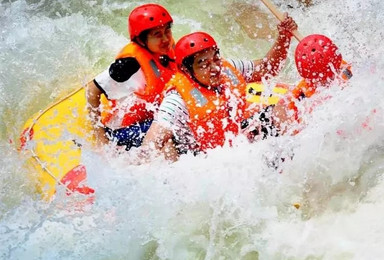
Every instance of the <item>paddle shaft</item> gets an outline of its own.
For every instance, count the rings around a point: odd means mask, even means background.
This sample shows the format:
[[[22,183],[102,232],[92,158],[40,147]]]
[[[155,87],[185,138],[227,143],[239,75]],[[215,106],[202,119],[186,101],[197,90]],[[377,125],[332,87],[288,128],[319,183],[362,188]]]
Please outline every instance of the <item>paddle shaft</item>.
[[[284,14],[280,11],[277,8],[270,0],[261,0],[268,9],[276,16],[279,21],[283,21],[284,19]],[[300,42],[304,37],[296,30],[292,32],[294,37]]]
[[[276,17],[279,21],[283,21],[285,17],[283,13],[277,9],[277,7],[269,0],[261,0],[264,4]],[[300,42],[303,38],[303,36],[296,30],[292,32],[293,36]]]

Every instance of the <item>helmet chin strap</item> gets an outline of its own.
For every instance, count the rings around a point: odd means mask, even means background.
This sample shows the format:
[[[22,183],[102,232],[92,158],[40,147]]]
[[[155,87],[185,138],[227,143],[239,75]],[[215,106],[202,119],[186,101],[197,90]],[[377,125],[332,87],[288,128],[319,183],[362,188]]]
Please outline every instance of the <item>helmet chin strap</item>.
[[[220,87],[212,87],[208,85],[201,83],[195,76],[195,74],[192,65],[192,61],[187,62],[187,61],[188,60],[184,59],[180,67],[179,67],[184,74],[195,82],[200,86],[209,90],[212,90],[218,93],[221,93],[221,91]],[[190,59],[189,57],[188,59]]]
[[[141,37],[136,36],[138,37],[133,38],[131,41],[136,43],[142,47],[148,50],[149,52],[149,49],[148,49],[146,44],[139,38]]]
[[[188,67],[184,65],[183,64],[182,68],[181,68],[184,73],[191,79],[202,87],[207,89],[211,89],[210,87],[202,83],[195,77],[194,72],[192,67]]]

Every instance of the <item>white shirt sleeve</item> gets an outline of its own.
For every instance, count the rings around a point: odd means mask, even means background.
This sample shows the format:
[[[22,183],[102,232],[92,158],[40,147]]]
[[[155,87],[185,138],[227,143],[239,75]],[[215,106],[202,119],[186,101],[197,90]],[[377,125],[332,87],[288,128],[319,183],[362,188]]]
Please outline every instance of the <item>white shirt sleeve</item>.
[[[186,106],[184,101],[180,95],[176,90],[172,90],[166,94],[160,106],[158,111],[155,116],[154,120],[161,125],[169,129],[171,129],[177,142],[179,146],[182,146],[182,149],[186,149],[189,147],[193,147],[195,140],[192,134],[191,135],[191,130],[188,124],[189,118],[189,114]]]
[[[164,98],[162,102],[156,115],[154,120],[163,126],[169,128],[180,128],[184,127],[189,118],[189,115],[184,101],[176,90],[174,90],[167,93]]]
[[[252,76],[255,70],[255,65],[253,61],[251,60],[241,60],[227,59],[227,61],[237,69],[242,75],[246,80],[249,80]]]
[[[105,93],[108,97],[110,99],[120,100],[124,99],[128,96],[130,96],[135,92],[145,88],[146,82],[144,74],[141,68],[129,78],[129,79],[123,82],[118,82],[111,78],[110,74],[108,69],[104,71],[95,78],[95,80]]]

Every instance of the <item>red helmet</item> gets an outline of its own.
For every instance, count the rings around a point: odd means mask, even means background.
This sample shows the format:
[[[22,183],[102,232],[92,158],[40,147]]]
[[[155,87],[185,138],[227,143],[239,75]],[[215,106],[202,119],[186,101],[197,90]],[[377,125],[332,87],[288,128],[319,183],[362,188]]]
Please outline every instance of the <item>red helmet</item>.
[[[130,36],[131,40],[140,35],[140,33],[146,30],[150,29],[167,24],[168,23],[173,22],[173,19],[165,8],[157,4],[145,4],[135,8],[130,14],[128,20],[128,29]]]
[[[204,32],[196,32],[184,36],[177,42],[175,47],[176,63],[179,67],[180,66],[185,58],[196,53],[209,48],[217,48],[217,45],[213,37],[208,34]]]
[[[327,37],[323,35],[313,34],[315,35],[310,35],[301,40],[296,49],[295,54],[295,61],[297,69],[299,73],[303,78],[310,79],[319,79],[334,78],[334,71],[339,70],[342,62],[342,57],[338,50],[338,47]]]

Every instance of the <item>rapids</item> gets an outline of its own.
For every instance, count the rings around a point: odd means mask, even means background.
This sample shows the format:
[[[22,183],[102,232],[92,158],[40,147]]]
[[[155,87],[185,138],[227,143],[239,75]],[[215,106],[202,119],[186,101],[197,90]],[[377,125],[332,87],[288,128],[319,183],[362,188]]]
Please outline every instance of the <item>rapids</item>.
[[[0,2],[0,150],[3,155],[0,159],[0,259],[297,259],[382,259],[384,238],[384,184],[382,174],[384,170],[384,76],[384,44],[384,2],[380,0],[314,0],[312,6],[305,7],[294,0],[274,0],[280,9],[288,12],[296,21],[303,36],[315,33],[327,35],[338,45],[344,59],[352,63],[354,76],[344,89],[334,86],[320,94],[333,97],[306,116],[307,125],[297,136],[283,136],[249,144],[240,140],[235,148],[224,147],[211,152],[206,156],[185,156],[172,165],[159,159],[148,165],[136,166],[129,164],[130,158],[126,153],[116,158],[102,157],[91,150],[84,150],[83,161],[89,172],[89,182],[97,191],[94,204],[86,204],[81,196],[66,197],[61,189],[52,203],[41,201],[35,193],[24,163],[26,158],[17,151],[18,139],[25,121],[60,96],[86,83],[107,67],[121,47],[127,43],[127,16],[132,8],[147,1],[99,0],[89,1],[5,0]],[[276,20],[259,1],[252,0],[162,0],[157,2],[167,7],[174,18],[173,32],[176,40],[190,31],[205,30],[217,39],[224,57],[247,59],[264,56],[276,35]],[[293,40],[286,66],[277,80],[294,84],[299,80],[294,64],[293,55],[297,42]],[[273,168],[267,165],[279,157],[291,158]],[[298,210],[293,203],[301,204]]]

